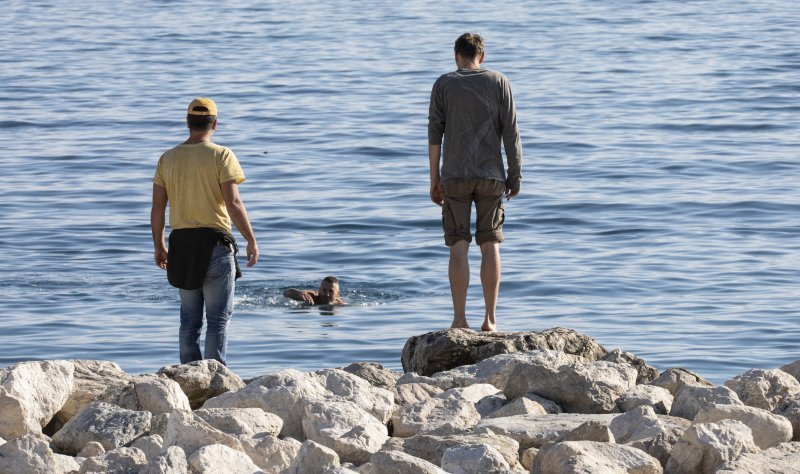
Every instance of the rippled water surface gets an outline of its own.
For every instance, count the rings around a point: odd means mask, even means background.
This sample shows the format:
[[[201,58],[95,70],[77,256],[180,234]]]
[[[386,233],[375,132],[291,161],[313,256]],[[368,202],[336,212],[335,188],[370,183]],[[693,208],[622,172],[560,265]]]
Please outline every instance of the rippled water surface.
[[[567,326],[588,334],[607,347],[633,351],[661,369],[682,365],[720,382],[752,367],[772,368],[800,358],[798,319],[800,139],[800,10],[795,1],[562,1],[495,2],[490,9],[471,2],[169,2],[155,1],[79,2],[12,2],[4,6],[0,26],[0,141],[2,145],[0,300],[0,367],[19,360],[51,358],[110,358],[132,373],[152,371],[177,361],[177,293],[153,263],[149,223],[150,181],[159,154],[185,138],[184,109],[190,99],[203,94],[217,99],[221,123],[214,140],[235,150],[249,179],[240,188],[260,241],[263,259],[239,281],[236,313],[230,329],[229,367],[247,377],[291,366],[305,371],[368,359],[396,369],[407,337],[449,326],[451,310],[439,209],[428,201],[426,123],[430,87],[438,76],[453,69],[451,44],[462,31],[479,31],[487,40],[486,66],[508,75],[517,103],[525,159],[522,195],[508,205],[498,322],[502,331],[525,331]],[[301,307],[280,296],[285,287],[314,286],[327,273],[339,276],[350,305],[331,311]],[[476,327],[483,316],[475,247],[468,314]]]

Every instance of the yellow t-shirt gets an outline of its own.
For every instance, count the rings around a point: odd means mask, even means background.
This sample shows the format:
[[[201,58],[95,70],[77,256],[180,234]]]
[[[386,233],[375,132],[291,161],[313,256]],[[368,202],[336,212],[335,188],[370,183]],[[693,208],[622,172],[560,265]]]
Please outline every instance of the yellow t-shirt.
[[[239,184],[245,180],[243,171],[234,153],[228,148],[209,142],[193,144],[181,144],[163,154],[158,163],[153,182],[166,188],[169,202],[169,222],[172,230],[187,228],[210,227],[231,231],[232,227],[221,190],[220,184],[232,180]]]

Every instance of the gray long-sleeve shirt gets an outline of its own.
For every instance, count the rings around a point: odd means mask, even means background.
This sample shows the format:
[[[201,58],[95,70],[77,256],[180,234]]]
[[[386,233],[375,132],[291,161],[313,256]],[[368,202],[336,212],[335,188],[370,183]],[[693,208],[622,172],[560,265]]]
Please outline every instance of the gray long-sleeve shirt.
[[[494,179],[504,181],[513,189],[521,178],[522,151],[513,98],[507,78],[501,73],[484,69],[460,69],[441,76],[434,84],[431,94],[429,112],[428,135],[429,145],[441,145],[444,138],[441,183],[464,179]],[[502,139],[508,164],[508,181],[504,168],[500,145]]]

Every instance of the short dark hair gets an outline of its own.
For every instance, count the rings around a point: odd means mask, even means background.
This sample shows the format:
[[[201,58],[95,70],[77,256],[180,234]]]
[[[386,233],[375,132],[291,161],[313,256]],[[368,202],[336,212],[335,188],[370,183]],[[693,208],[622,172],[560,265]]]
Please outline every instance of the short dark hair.
[[[479,58],[484,51],[484,43],[483,39],[479,34],[469,33],[463,33],[456,41],[454,47],[454,51],[462,57],[465,58]]]
[[[323,282],[327,282],[338,286],[339,285],[339,281],[337,277],[333,276],[326,276],[323,280]]]
[[[214,115],[187,115],[187,123],[190,129],[194,130],[203,131],[207,131],[212,129],[213,124],[217,117]]]

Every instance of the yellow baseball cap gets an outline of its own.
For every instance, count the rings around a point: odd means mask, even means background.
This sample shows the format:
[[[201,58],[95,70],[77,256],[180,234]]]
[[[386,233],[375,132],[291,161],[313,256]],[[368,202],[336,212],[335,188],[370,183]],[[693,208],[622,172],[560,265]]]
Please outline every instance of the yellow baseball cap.
[[[188,115],[213,116],[217,116],[217,107],[214,101],[209,98],[202,97],[192,100],[188,107]]]

